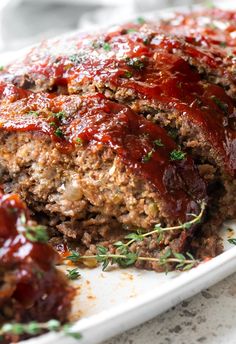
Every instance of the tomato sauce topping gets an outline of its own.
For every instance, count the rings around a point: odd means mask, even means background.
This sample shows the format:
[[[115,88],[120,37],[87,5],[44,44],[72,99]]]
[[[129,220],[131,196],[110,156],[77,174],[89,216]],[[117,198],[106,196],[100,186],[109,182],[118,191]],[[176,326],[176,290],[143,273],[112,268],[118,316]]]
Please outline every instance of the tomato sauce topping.
[[[124,89],[124,99],[140,99],[146,101],[152,107],[169,112],[174,112],[199,128],[203,136],[210,144],[216,152],[229,174],[234,175],[236,170],[236,164],[235,147],[236,143],[235,126],[235,114],[234,101],[226,93],[222,87],[203,79],[201,73],[187,62],[186,58],[193,59],[233,81],[233,75],[222,64],[222,59],[226,54],[225,49],[219,44],[211,44],[190,35],[186,38],[164,35],[162,28],[155,24],[128,24],[106,33],[101,33],[93,35],[76,35],[50,43],[43,43],[40,47],[35,49],[26,57],[25,62],[22,66],[22,71],[35,81],[40,80],[47,80],[51,87],[67,86],[69,93],[81,93],[86,85],[92,84],[103,91],[107,88],[113,90]],[[10,73],[22,73],[14,65],[8,69]],[[183,17],[182,21],[186,21],[187,17]]]
[[[102,94],[81,97],[76,95],[68,96],[58,96],[54,94],[38,93],[1,108],[0,127],[8,131],[31,131],[41,132],[50,136],[62,153],[67,153],[79,148],[106,146],[111,147],[127,166],[138,175],[148,181],[160,194],[165,200],[166,211],[172,218],[185,220],[186,213],[198,209],[197,200],[203,200],[206,196],[205,184],[199,176],[192,159],[179,149],[173,140],[164,129],[140,116],[124,105],[107,100]]]

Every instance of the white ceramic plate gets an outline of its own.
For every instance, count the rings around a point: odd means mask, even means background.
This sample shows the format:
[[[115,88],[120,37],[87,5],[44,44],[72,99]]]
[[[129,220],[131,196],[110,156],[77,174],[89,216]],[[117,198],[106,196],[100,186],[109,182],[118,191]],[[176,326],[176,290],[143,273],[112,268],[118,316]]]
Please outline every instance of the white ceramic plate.
[[[75,300],[72,315],[75,324],[73,329],[81,333],[83,338],[78,343],[85,344],[96,344],[108,338],[146,321],[175,305],[181,301],[216,283],[232,273],[236,270],[236,248],[227,243],[227,231],[223,228],[222,233],[225,244],[225,252],[211,260],[198,266],[190,271],[182,273],[170,273],[167,275],[160,273],[130,269],[123,270],[119,269],[115,269],[102,273],[101,268],[91,269],[81,269],[81,279],[75,282],[79,289],[78,294]],[[75,340],[56,333],[51,333],[27,341],[28,344],[51,344],[57,342],[57,344],[73,344]],[[16,59],[16,53],[10,54],[2,54],[0,57],[0,65],[9,62],[12,58]],[[228,8],[233,7],[233,1],[225,1],[224,6]],[[153,18],[161,16],[159,11],[158,14],[147,14],[147,18]],[[236,230],[236,222],[225,224],[225,229],[228,225]],[[162,11],[161,15],[169,15],[171,11]]]
[[[234,229],[236,234],[236,223],[232,221],[231,223],[226,224],[222,232],[225,240],[225,252],[213,259],[205,263],[200,264],[198,267],[183,273],[177,273],[173,272],[168,274],[130,269],[121,270],[117,269],[112,271],[102,272],[101,268],[91,269],[81,269],[82,278],[75,283],[79,286],[79,292],[74,303],[73,315],[75,320],[80,319],[75,324],[73,330],[80,332],[83,338],[78,343],[85,344],[95,344],[144,322],[163,312],[174,305],[225,278],[236,270],[236,248],[227,243],[227,232],[226,228],[229,226]],[[51,344],[57,342],[57,344],[74,344],[75,340],[59,334],[52,333],[27,341],[28,344]]]

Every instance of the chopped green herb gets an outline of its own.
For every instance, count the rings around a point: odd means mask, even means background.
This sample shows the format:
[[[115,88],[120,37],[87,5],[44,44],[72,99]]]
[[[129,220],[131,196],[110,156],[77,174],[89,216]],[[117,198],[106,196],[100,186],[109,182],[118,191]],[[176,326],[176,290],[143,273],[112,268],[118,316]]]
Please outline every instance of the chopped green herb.
[[[144,24],[146,22],[144,18],[142,17],[138,17],[137,19],[137,23],[140,24]]]
[[[186,153],[185,153],[180,150],[173,150],[170,154],[170,159],[173,161],[177,160],[181,160],[185,159],[186,155]]]
[[[126,30],[127,32],[128,33],[137,32],[137,29],[133,28],[130,28]]]
[[[73,280],[74,280],[80,277],[80,273],[78,272],[78,268],[75,268],[71,270],[67,269],[68,274],[67,275],[68,279]]]
[[[32,242],[37,242],[44,243],[48,242],[49,238],[46,229],[46,227],[41,225],[37,225],[39,226],[25,226],[25,234],[26,238]]]
[[[70,56],[69,55],[69,60],[72,62],[76,63],[80,63],[81,61],[81,56],[77,54],[75,54]]]
[[[59,120],[61,120],[65,118],[66,116],[65,112],[61,111],[57,113],[53,113],[53,116],[57,118]]]
[[[51,127],[55,127],[56,125],[56,123],[55,122],[50,122],[49,124]]]
[[[0,71],[3,71],[4,70],[4,66],[0,66]]]
[[[146,154],[142,159],[142,162],[146,163],[146,162],[150,161],[151,157],[152,159],[153,151],[152,150]]]
[[[131,78],[133,76],[132,72],[128,71],[125,71],[124,73],[124,77],[127,78]]]
[[[227,240],[229,241],[228,242],[231,244],[236,245],[236,238],[231,238]]]
[[[226,47],[227,45],[227,43],[225,42],[221,42],[218,44],[222,47]]]
[[[38,117],[40,115],[39,112],[35,111],[32,111],[32,110],[28,112],[28,115],[30,115]]]
[[[106,51],[111,51],[111,47],[109,43],[105,42],[103,45],[103,49]]]
[[[151,41],[151,37],[145,37],[144,39],[143,37],[143,42],[145,45],[149,45]]]
[[[65,136],[64,135],[61,129],[59,128],[57,128],[54,133],[55,133],[55,135],[61,138]]]
[[[228,58],[232,59],[236,57],[236,56],[232,54],[228,54],[227,57]]]
[[[133,58],[127,57],[126,60],[127,65],[137,70],[142,70],[145,66],[144,61],[139,58],[135,57]]]
[[[218,98],[215,96],[211,96],[211,98],[215,103],[223,112],[227,113],[228,108],[228,104],[224,103]]]
[[[83,140],[80,138],[76,138],[76,142],[81,145],[83,144]]]
[[[163,144],[161,139],[156,139],[158,140],[154,140],[153,142],[155,146],[162,147],[165,145]]]

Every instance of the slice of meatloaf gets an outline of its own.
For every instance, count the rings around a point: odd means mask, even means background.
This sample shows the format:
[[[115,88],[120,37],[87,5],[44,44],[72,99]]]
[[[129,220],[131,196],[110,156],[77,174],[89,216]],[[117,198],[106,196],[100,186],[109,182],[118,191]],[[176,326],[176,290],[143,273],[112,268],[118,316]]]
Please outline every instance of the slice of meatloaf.
[[[192,217],[189,213],[198,214],[202,200],[207,201],[205,185],[192,160],[186,153],[180,151],[176,144],[164,129],[135,113],[125,106],[111,101],[99,94],[81,97],[77,95],[61,96],[55,94],[39,93],[0,106],[0,147],[1,151],[0,162],[3,187],[7,191],[18,192],[33,210],[47,214],[53,224],[68,237],[85,241],[87,232],[92,237],[92,241],[107,239],[111,241],[122,231],[140,228],[147,230],[152,229],[155,223],[174,224],[185,221]],[[190,230],[176,233],[165,238],[165,245],[171,244],[173,238],[182,238],[179,245],[175,250],[183,249],[188,236],[194,233]],[[86,242],[87,247],[91,243]]]
[[[133,71],[127,70],[127,64],[122,63],[126,57],[142,57],[148,60],[156,50],[165,47],[165,51],[181,57],[197,68],[203,79],[223,86],[229,95],[236,98],[235,55],[236,38],[234,33],[236,28],[235,19],[235,12],[212,9],[212,10],[197,12],[189,14],[177,14],[167,20],[139,24],[131,23],[105,32],[86,34],[78,33],[45,42],[35,48],[22,59],[5,68],[1,75],[3,79],[11,81],[20,86],[34,90],[47,90],[55,88],[62,92],[69,91],[73,93],[84,90],[91,86],[91,76],[93,79],[92,83],[94,87],[106,87],[107,78],[114,76],[116,67],[118,69],[116,75],[128,79]],[[101,68],[105,71],[101,80],[100,73]],[[137,62],[136,63],[137,70],[142,65]],[[120,85],[116,83],[111,90]],[[99,80],[103,82],[101,86]]]
[[[212,48],[186,40],[186,37],[178,37],[164,34],[162,29],[156,24],[144,24],[142,25],[124,26],[106,33],[100,33],[92,35],[73,35],[68,38],[46,42],[34,49],[24,60],[7,68],[2,75],[3,80],[11,80],[16,84],[36,92],[42,89],[62,93],[93,93],[98,91],[104,94],[107,98],[130,105],[136,112],[145,115],[147,119],[154,121],[164,127],[174,135],[178,144],[192,154],[201,174],[208,183],[208,188],[213,204],[213,209],[222,212],[222,216],[234,217],[236,213],[236,208],[233,201],[236,193],[235,172],[236,165],[235,136],[235,102],[225,91],[226,85],[223,81],[223,76],[219,83],[211,78],[211,70],[223,72],[228,84],[232,86],[231,95],[234,86],[233,75],[220,66],[222,58],[215,54],[215,46]],[[66,50],[65,45],[70,45],[70,49]],[[218,47],[218,51],[223,52],[223,48]]]
[[[187,48],[188,52],[184,57],[193,65],[209,80],[224,87],[227,93],[236,99],[235,53],[236,43],[236,38],[235,34],[236,28],[236,11],[225,11],[215,8],[209,10],[205,11],[192,12],[191,14],[174,14],[171,19],[161,21],[158,25],[159,29],[165,33],[170,33],[182,38]],[[194,46],[199,52],[199,48],[203,52],[202,56],[195,53],[191,46]],[[176,48],[175,53],[180,54],[183,53]]]
[[[17,195],[4,195],[0,194],[0,325],[9,322],[21,322],[26,323],[33,320],[40,322],[45,322],[51,319],[57,319],[63,323],[67,321],[71,306],[71,302],[74,295],[74,290],[70,287],[64,274],[55,268],[55,264],[60,263],[60,258],[57,252],[46,242],[49,238],[44,237],[46,233],[43,228],[30,221],[28,212],[24,203],[22,203]],[[15,342],[20,339],[18,335],[14,335],[6,334],[3,339],[1,336],[1,343],[6,343]]]

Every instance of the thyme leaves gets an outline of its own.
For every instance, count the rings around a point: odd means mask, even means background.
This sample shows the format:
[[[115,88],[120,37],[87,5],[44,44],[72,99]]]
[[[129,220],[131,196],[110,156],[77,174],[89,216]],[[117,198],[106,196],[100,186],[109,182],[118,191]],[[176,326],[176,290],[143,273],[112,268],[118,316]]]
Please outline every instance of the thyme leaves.
[[[72,326],[72,324],[66,324],[62,325],[59,321],[55,319],[52,319],[47,322],[41,323],[34,321],[25,324],[21,323],[5,323],[0,329],[0,338],[1,336],[10,335],[15,335],[20,336],[24,334],[35,335],[41,334],[42,333],[46,331],[61,332],[63,332],[65,335],[70,336],[76,339],[80,339],[82,337],[80,333],[73,331]]]
[[[110,265],[116,264],[121,267],[125,268],[133,265],[138,261],[145,261],[154,262],[161,266],[165,267],[166,272],[168,272],[168,264],[175,264],[175,269],[186,271],[199,264],[199,261],[193,257],[191,253],[187,252],[186,254],[178,253],[173,251],[168,247],[165,252],[156,257],[148,257],[140,255],[136,252],[131,251],[130,247],[133,243],[142,241],[147,237],[153,236],[153,234],[157,234],[157,241],[163,237],[164,232],[178,230],[187,230],[196,224],[200,222],[204,212],[206,204],[203,202],[200,207],[200,211],[198,215],[194,214],[190,214],[193,218],[185,223],[170,227],[163,227],[159,224],[156,225],[152,231],[143,233],[140,229],[135,233],[130,233],[124,238],[127,242],[119,241],[113,243],[115,253],[111,253],[107,247],[99,245],[96,247],[97,251],[96,254],[90,255],[80,255],[80,253],[76,251],[72,251],[70,255],[64,259],[75,263],[79,263],[88,260],[94,260],[97,262],[102,264],[102,269],[105,270]]]
[[[25,226],[25,236],[28,240],[32,242],[47,243],[49,239],[47,231],[46,232],[46,227],[41,225],[37,225],[39,226]]]
[[[236,238],[231,238],[227,240],[229,241],[228,242],[231,244],[236,245]]]

